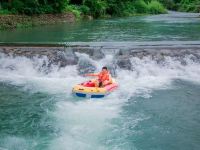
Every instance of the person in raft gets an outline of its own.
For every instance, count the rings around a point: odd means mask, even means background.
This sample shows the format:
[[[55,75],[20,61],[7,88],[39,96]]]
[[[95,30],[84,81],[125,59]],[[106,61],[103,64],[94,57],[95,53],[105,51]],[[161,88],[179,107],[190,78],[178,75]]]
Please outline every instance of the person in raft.
[[[93,82],[95,85],[95,87],[103,87],[109,84],[112,84],[112,79],[111,75],[108,70],[108,68],[104,66],[103,68],[102,66],[102,71],[98,73],[92,74],[85,74],[85,76],[89,76],[96,77],[98,78],[92,81],[89,82]]]

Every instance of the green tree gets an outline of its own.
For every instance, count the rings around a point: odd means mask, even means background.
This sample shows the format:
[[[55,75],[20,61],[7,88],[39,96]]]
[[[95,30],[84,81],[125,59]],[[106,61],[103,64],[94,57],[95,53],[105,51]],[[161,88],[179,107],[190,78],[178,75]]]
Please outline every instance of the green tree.
[[[93,17],[97,17],[104,16],[106,14],[106,10],[108,6],[107,2],[104,0],[84,0],[83,3],[83,5],[85,5],[90,8],[90,11],[91,15],[95,16]]]

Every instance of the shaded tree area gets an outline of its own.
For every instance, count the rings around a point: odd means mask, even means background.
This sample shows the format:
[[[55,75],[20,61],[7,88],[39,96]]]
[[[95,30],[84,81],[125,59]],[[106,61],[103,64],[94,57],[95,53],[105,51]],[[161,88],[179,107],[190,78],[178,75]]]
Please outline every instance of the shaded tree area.
[[[1,0],[1,7],[4,9],[9,11],[14,14],[18,13],[21,14],[25,14],[29,15],[36,14],[53,13],[58,13],[62,12],[62,11],[68,3],[68,1],[66,0],[11,0],[5,1]]]
[[[200,12],[200,0],[160,0],[161,3],[165,6],[166,6],[167,9],[179,11],[188,12],[198,12],[196,13]]]
[[[27,14],[25,15],[42,14],[54,13],[73,12],[76,16],[85,15],[90,15],[96,18],[109,15],[110,16],[129,16],[135,14],[154,14],[167,13],[165,8],[175,10],[185,11],[192,12],[200,12],[200,0],[0,0],[0,14]]]
[[[178,3],[177,8],[177,9],[181,11],[194,12],[200,12],[200,0],[182,0]]]

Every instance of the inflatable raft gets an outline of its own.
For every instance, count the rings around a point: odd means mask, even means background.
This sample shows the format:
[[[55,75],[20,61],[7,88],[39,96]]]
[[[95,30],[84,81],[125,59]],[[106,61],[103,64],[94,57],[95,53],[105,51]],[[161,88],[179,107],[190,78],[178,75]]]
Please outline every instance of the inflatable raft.
[[[103,87],[95,87],[94,83],[90,81],[85,82],[74,86],[72,90],[72,93],[76,96],[80,97],[95,98],[102,98],[109,94],[118,87],[118,85],[114,79],[112,83],[112,84],[107,85]]]

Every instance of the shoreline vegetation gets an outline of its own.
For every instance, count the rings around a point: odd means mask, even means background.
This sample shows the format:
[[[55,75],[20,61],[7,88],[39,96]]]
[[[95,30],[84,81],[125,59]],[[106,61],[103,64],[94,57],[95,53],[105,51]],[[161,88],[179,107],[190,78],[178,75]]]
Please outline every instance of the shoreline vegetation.
[[[30,1],[22,0],[0,0],[0,30],[8,29],[21,28],[31,27],[40,25],[61,23],[66,22],[74,22],[77,20],[87,19],[90,20],[94,18],[99,18],[120,17],[137,15],[154,14],[160,14],[167,13],[167,10],[174,10],[190,12],[200,12],[200,0],[123,0],[125,1],[117,0],[53,0],[55,1],[47,0],[28,0]]]

